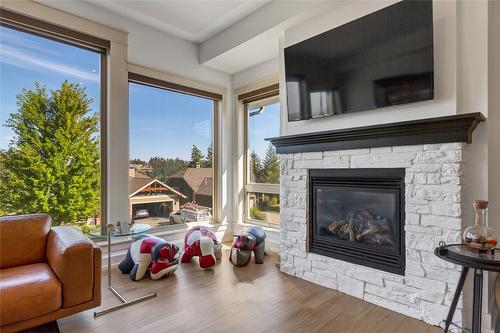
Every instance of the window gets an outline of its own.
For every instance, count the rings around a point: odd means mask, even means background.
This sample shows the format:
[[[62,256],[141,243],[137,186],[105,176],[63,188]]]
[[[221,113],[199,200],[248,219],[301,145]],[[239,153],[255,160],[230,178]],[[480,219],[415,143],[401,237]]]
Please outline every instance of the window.
[[[2,9],[0,25],[0,133],[0,215],[42,213],[51,214],[53,225],[74,225],[85,231],[99,231],[105,205],[105,157],[104,125],[106,118],[105,68],[109,42]]]
[[[130,73],[129,92],[130,161],[129,170],[129,218],[136,223],[145,223],[155,227],[159,227],[190,222],[209,222],[214,219],[215,209],[215,188],[214,173],[216,161],[215,155],[217,146],[215,141],[217,110],[219,97],[210,93]]]
[[[266,93],[266,97],[259,99],[254,97],[251,101],[244,102],[245,108],[246,136],[245,173],[246,183],[245,187],[246,199],[246,213],[245,220],[250,223],[263,224],[269,226],[277,226],[280,222],[280,199],[279,195],[280,167],[279,160],[274,147],[270,142],[264,139],[279,136],[279,129],[280,119],[279,104],[277,95],[277,89],[274,93]],[[270,94],[275,96],[268,97]]]

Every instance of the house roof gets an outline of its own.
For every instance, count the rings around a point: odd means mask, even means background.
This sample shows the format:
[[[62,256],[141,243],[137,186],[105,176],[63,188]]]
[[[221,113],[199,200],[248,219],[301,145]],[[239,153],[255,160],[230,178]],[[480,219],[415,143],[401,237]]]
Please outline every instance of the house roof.
[[[212,188],[213,186],[212,181],[212,177],[208,178],[208,177],[203,179],[201,184],[197,192],[196,193],[197,195],[201,195],[212,196]]]
[[[174,174],[169,177],[170,179],[175,178],[183,178],[191,188],[196,194],[201,194],[210,193],[208,195],[212,195],[212,186],[213,168],[188,168],[178,172]],[[201,190],[205,193],[200,193]]]
[[[138,172],[136,172],[134,177],[129,177],[129,197],[131,197],[144,188],[155,182],[157,182],[166,188],[170,191],[183,197],[186,198],[186,196],[174,189],[169,186],[158,180],[145,175]]]

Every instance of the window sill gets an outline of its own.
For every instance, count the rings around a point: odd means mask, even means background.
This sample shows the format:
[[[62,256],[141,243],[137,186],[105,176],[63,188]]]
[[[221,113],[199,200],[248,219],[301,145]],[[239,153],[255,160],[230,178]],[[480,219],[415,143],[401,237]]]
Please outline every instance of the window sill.
[[[163,238],[166,236],[177,234],[185,231],[190,229],[195,226],[204,226],[209,228],[220,225],[219,223],[211,222],[191,222],[175,225],[165,226],[148,230],[148,231],[142,234],[146,234]],[[136,237],[140,234],[124,237],[111,237],[111,246],[125,243],[129,243]],[[104,237],[88,237],[95,243],[102,248],[107,247],[107,237],[103,236]]]
[[[264,221],[258,220],[248,219],[243,222],[240,222],[239,224],[247,226],[260,226],[264,228],[264,229],[273,230],[280,230],[280,225],[278,224],[271,223]]]

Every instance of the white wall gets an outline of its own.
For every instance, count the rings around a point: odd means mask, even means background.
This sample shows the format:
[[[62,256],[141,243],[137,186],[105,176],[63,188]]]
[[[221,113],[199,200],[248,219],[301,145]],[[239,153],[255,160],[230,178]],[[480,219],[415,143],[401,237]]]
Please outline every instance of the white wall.
[[[241,72],[237,73],[233,75],[232,80],[233,89],[237,89],[254,83],[263,79],[277,74],[279,69],[279,62],[277,57],[260,64],[247,69]]]
[[[498,32],[500,31],[500,2],[492,0],[489,4],[488,22],[489,26],[488,45],[488,126],[491,130],[488,131],[488,179],[490,180],[488,185],[489,215],[489,223],[500,235],[500,188],[499,184],[500,174],[500,96],[500,36]],[[494,280],[494,275],[490,273],[489,290],[492,291]],[[497,329],[500,330],[500,318],[498,318]],[[494,314],[500,317],[498,310]]]

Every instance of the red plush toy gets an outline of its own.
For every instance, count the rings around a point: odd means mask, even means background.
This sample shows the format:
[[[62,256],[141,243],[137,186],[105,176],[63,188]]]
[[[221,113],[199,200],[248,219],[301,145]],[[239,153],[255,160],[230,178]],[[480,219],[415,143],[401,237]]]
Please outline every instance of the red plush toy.
[[[217,241],[217,239],[215,235],[205,227],[196,226],[194,227],[186,233],[184,241],[185,245],[184,250],[181,256],[181,263],[189,263],[193,256],[198,256],[200,267],[204,269],[210,268],[215,265],[222,255],[221,251],[222,247],[221,243]]]

